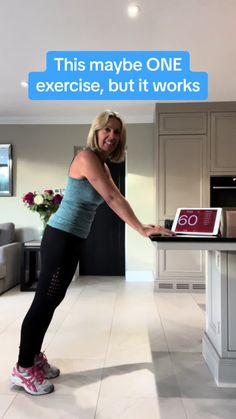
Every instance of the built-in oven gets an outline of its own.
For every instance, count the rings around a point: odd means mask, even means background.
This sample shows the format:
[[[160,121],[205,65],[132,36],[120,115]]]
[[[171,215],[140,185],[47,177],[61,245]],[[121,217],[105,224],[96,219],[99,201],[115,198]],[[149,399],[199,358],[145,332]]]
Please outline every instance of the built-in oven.
[[[232,208],[236,208],[236,175],[229,176],[212,176],[210,179],[210,206],[213,207]]]
[[[223,208],[221,223],[221,232],[223,236],[236,237],[236,175],[229,176],[212,176],[210,180],[210,207],[219,207]]]

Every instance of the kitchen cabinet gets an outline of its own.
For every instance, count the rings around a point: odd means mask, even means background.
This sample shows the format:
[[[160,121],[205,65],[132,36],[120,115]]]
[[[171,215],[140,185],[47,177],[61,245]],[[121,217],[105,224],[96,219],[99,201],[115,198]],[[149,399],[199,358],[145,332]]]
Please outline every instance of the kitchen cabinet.
[[[210,175],[236,174],[236,102],[200,102],[198,103],[157,103],[156,108],[156,167],[157,209],[157,222],[162,225],[168,220],[174,218],[177,207],[210,207]],[[155,277],[156,275],[155,290],[184,290],[189,291],[205,289],[205,255],[200,251],[168,251],[160,250],[157,254]]]
[[[206,206],[206,160],[207,144],[205,135],[182,135],[162,136],[159,137],[159,151],[160,155],[158,183],[159,184],[158,205],[159,223],[164,224],[165,219],[173,219],[177,208],[180,207],[202,207]],[[200,284],[204,284],[204,256],[201,251],[193,251],[189,252],[183,251],[159,251],[158,266],[159,289],[169,289],[169,285],[172,284],[172,289],[188,290],[192,288],[199,289],[201,288]]]
[[[199,112],[173,112],[169,113],[159,113],[159,135],[184,134],[205,134],[207,131],[207,114]]]
[[[211,163],[210,168],[211,172],[222,172],[226,174],[229,173],[236,173],[236,112],[211,112],[210,127],[210,159]]]
[[[162,136],[159,137],[159,152],[160,156],[159,165],[159,173],[158,177],[159,189],[158,208],[159,220],[164,220],[167,218],[173,218],[178,207],[202,207],[206,205],[206,197],[207,193],[206,188],[207,181],[206,164],[207,142],[206,135],[184,135]]]

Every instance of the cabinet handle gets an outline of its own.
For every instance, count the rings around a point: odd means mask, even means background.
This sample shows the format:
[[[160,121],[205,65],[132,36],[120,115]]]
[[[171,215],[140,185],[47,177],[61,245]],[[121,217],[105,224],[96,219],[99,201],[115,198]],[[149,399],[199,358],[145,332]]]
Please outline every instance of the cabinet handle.
[[[213,189],[236,189],[236,186],[213,186]]]

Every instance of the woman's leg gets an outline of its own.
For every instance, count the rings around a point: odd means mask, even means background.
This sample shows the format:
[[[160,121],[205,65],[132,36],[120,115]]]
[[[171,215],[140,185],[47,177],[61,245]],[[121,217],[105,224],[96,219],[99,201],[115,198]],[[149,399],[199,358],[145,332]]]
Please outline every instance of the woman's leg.
[[[18,363],[21,367],[26,368],[31,367],[34,363],[35,354],[39,354],[45,334],[53,316],[54,311],[63,299],[76,269],[80,254],[81,248],[84,240],[73,235],[47,226],[43,238],[41,246],[41,270],[36,292],[34,299],[29,310],[26,315],[22,324],[21,333],[21,339]]]

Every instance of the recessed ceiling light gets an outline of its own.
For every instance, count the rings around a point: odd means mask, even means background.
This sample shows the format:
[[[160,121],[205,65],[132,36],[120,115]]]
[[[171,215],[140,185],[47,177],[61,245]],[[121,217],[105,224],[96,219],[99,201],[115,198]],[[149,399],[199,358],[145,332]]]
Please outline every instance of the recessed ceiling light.
[[[28,86],[28,82],[24,80],[20,82],[21,86],[25,88],[29,87]]]
[[[129,5],[127,11],[128,9],[128,14],[130,18],[136,18],[140,12],[141,10],[140,6],[134,3],[133,3]]]

